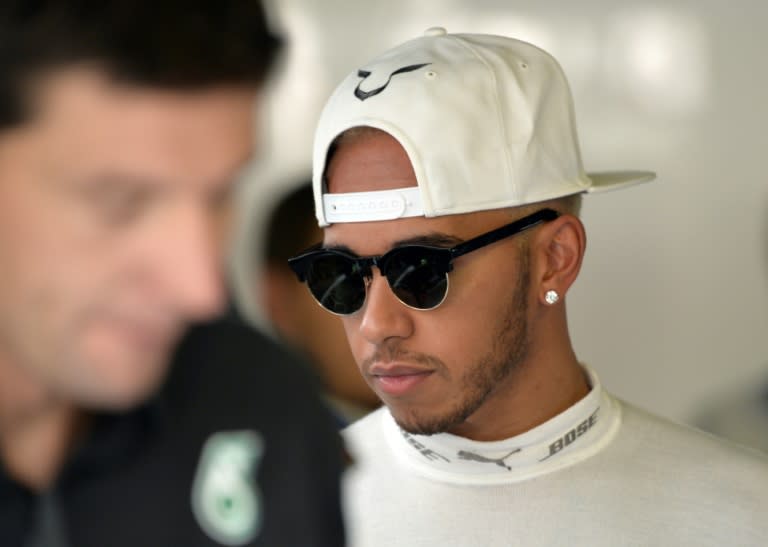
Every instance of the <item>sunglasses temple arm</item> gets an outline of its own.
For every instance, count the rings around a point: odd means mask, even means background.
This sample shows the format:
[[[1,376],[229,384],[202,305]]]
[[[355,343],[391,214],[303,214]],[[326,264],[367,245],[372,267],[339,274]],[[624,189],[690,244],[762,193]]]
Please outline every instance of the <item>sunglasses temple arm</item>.
[[[531,228],[541,223],[553,220],[559,216],[559,213],[551,209],[544,209],[502,227],[464,242],[451,249],[452,258],[456,258],[470,252],[521,232]]]

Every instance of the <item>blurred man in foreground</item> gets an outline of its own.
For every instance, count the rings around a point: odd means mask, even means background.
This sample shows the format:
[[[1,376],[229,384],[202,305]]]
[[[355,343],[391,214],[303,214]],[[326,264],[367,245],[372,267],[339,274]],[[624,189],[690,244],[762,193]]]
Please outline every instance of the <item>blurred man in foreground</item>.
[[[306,356],[314,367],[325,390],[326,400],[341,426],[347,425],[381,405],[380,401],[359,373],[340,322],[321,308],[296,278],[288,266],[287,259],[322,239],[322,232],[313,218],[314,207],[311,184],[307,182],[287,192],[281,196],[269,215],[265,235],[263,269],[254,273],[256,290],[260,291],[266,314],[280,338]]]
[[[229,196],[238,173],[253,153],[253,105],[280,43],[268,30],[259,2],[8,0],[0,6],[0,425],[0,544],[26,547],[176,545],[339,545],[343,543],[337,497],[338,453],[332,422],[306,380],[284,353],[235,321],[220,320],[188,330],[189,326],[222,315],[226,304],[221,268],[229,218]]]

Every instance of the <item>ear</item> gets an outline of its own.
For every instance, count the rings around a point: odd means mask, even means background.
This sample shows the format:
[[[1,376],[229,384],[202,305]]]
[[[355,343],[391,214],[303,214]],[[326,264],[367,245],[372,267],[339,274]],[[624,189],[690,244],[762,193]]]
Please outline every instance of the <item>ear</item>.
[[[262,269],[262,277],[259,283],[260,294],[267,316],[279,334],[288,341],[296,340],[296,331],[301,328],[296,324],[295,304],[294,300],[296,293],[296,280],[291,278],[292,272],[286,272],[287,268],[283,268],[269,264]]]
[[[586,234],[582,223],[576,216],[565,214],[552,221],[541,226],[531,241],[532,279],[532,285],[536,287],[538,300],[544,305],[552,305],[563,298],[579,273],[586,248]],[[555,291],[557,297],[554,302],[545,300],[548,291]]]

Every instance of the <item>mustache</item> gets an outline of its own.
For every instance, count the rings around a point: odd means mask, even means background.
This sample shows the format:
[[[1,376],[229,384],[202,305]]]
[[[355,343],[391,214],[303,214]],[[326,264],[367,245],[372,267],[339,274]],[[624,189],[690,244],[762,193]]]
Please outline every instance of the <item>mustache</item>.
[[[426,354],[412,351],[402,348],[399,342],[395,341],[388,341],[378,346],[372,355],[363,360],[361,369],[367,372],[376,362],[386,363],[398,361],[424,365],[430,368],[439,369],[445,368],[444,364],[439,358]]]

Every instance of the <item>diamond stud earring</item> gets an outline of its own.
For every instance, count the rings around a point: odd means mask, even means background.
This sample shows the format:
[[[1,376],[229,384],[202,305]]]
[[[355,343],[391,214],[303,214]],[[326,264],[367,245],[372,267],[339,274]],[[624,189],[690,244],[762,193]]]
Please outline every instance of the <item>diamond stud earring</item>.
[[[545,295],[545,300],[547,304],[552,305],[553,305],[559,301],[559,294],[554,290],[548,290]]]

